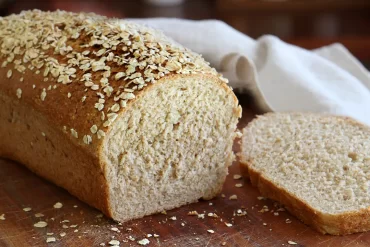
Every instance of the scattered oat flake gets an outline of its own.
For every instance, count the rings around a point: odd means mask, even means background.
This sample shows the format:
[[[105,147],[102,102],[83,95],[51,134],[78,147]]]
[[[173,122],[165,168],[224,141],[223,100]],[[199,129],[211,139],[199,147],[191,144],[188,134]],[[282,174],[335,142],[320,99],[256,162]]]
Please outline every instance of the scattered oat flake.
[[[267,226],[267,223],[263,223],[264,226]]]
[[[92,137],[89,135],[85,135],[83,138],[83,142],[88,145],[91,144],[92,140]]]
[[[23,211],[28,212],[32,210],[30,207],[25,207],[27,208],[23,208]]]
[[[47,223],[43,221],[40,221],[36,223],[35,222],[34,227],[40,228],[43,228],[47,226]]]
[[[205,218],[205,214],[198,214],[198,218],[203,219]]]
[[[73,136],[76,138],[78,138],[78,134],[76,130],[72,129],[71,130],[72,137]]]
[[[0,220],[5,220],[6,218],[5,219],[5,214],[1,214],[0,216]]]
[[[55,234],[53,233],[46,233],[47,236],[51,236]]]
[[[192,211],[188,212],[188,215],[191,216],[197,216],[198,214],[198,212],[196,211]]]
[[[61,232],[60,235],[62,237],[66,236],[66,233],[65,232]]]
[[[100,246],[105,246],[105,243],[100,243]]]
[[[18,88],[16,91],[17,98],[20,99],[21,99],[22,95],[22,89]]]
[[[170,217],[171,220],[176,221],[177,220],[176,216],[174,216]]]
[[[149,238],[152,237],[152,234],[147,234],[148,239]]]
[[[109,243],[109,245],[114,246],[120,245],[120,242],[117,240],[111,240]]]
[[[224,246],[226,245],[226,242],[222,242],[221,245]]]
[[[185,223],[180,223],[182,224],[180,225],[184,227],[185,225]]]
[[[57,204],[53,204],[55,205],[53,206],[55,209],[59,209],[63,207],[63,204],[59,202],[55,203]]]
[[[37,218],[38,218],[45,216],[41,213],[36,213],[35,216]]]
[[[44,101],[46,97],[47,94],[44,88],[43,90],[40,97],[42,101]]]
[[[70,228],[75,228],[79,225],[70,225]]]
[[[90,129],[90,130],[92,134],[96,134],[98,130],[98,129],[97,125],[93,125]]]
[[[119,229],[115,227],[111,228],[112,231],[119,232]]]
[[[207,230],[207,232],[212,234],[215,233],[214,230]]]
[[[234,185],[236,186],[235,187],[239,188],[243,186],[243,184],[239,183]]]
[[[260,196],[256,198],[259,200],[264,200],[265,198]]]
[[[138,241],[138,245],[139,244],[144,246],[149,244],[151,242],[147,239],[145,238],[143,239]]]
[[[48,243],[56,242],[56,238],[54,237],[48,237],[46,240],[47,244]]]
[[[235,174],[233,177],[233,179],[237,180],[242,178],[242,176],[238,174]]]
[[[226,223],[225,221],[225,225],[228,227],[232,227],[233,225],[230,223]]]
[[[238,200],[237,195],[233,195],[229,197],[229,200],[237,200],[237,198]]]
[[[156,238],[158,238],[160,236],[157,234],[152,235]]]
[[[288,241],[288,244],[293,245],[297,245],[297,243],[293,241]]]
[[[76,208],[79,206],[75,205],[72,207]]]

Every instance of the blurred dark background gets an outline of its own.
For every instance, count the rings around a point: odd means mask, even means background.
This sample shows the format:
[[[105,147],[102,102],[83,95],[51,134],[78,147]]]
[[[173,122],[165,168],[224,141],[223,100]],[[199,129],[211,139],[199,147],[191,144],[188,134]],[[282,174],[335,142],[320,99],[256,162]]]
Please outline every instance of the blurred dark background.
[[[370,62],[370,0],[123,0],[117,1],[109,0],[0,0],[0,12],[2,16],[28,9],[54,10],[61,9],[77,12],[79,11],[92,12],[108,16],[121,18],[130,17],[175,17],[193,19],[219,19],[252,37],[257,38],[264,34],[273,34],[288,42],[306,48],[311,49],[336,42],[341,42],[358,58],[369,68]],[[163,2],[172,2],[172,4],[163,4]]]

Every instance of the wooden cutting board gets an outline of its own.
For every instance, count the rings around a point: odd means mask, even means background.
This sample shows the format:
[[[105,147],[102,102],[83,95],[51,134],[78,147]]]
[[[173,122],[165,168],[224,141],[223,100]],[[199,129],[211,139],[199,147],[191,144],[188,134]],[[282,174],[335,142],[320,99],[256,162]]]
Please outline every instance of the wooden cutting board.
[[[140,246],[137,241],[146,238],[151,242],[146,246],[224,246],[283,246],[370,246],[370,232],[340,237],[319,234],[303,224],[272,201],[260,198],[257,190],[251,186],[247,180],[239,179],[233,179],[233,175],[239,174],[239,169],[237,161],[230,168],[230,172],[223,190],[223,194],[210,201],[204,201],[169,211],[165,214],[156,215],[133,221],[120,225],[100,215],[98,211],[81,202],[63,190],[38,177],[17,163],[7,160],[0,160],[0,216],[4,214],[5,220],[0,220],[0,247],[56,246],[60,247],[64,246],[79,247],[100,246],[103,242],[107,247],[109,241],[113,239],[119,240],[122,246]],[[248,103],[243,103],[243,118],[239,127],[243,127],[256,115],[250,108]],[[47,228],[37,228],[33,225],[41,220],[47,222]],[[188,216],[189,211],[196,211],[205,216]],[[56,209],[52,206],[58,202],[63,203],[63,208]],[[46,243],[47,237],[56,237],[56,242]],[[231,195],[236,195],[238,200],[229,200]],[[36,218],[36,213],[42,213],[44,217]],[[59,236],[63,231],[67,235],[63,237]],[[243,185],[239,188],[234,185],[239,183]],[[32,208],[26,213],[23,208]],[[235,144],[235,152],[239,146]],[[154,233],[160,237],[154,238]],[[116,227],[120,232],[114,231]],[[232,224],[228,227],[225,223]],[[215,231],[211,234],[208,230]],[[152,237],[147,236],[152,233]]]

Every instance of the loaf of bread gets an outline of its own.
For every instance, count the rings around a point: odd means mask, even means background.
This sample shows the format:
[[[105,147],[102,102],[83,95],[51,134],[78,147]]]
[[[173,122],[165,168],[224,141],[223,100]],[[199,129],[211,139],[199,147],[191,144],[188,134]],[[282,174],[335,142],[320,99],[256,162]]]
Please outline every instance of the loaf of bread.
[[[232,147],[237,123],[242,111],[234,94],[221,76],[205,62],[201,56],[186,49],[157,31],[129,22],[106,18],[92,14],[77,14],[60,11],[54,12],[43,12],[35,10],[0,18],[0,156],[18,161],[40,176],[60,186],[113,219],[121,222],[170,209],[202,199],[210,199],[220,192],[229,166],[234,158]]]
[[[359,123],[349,118],[336,116],[302,113],[271,113],[260,117],[250,123],[243,131],[241,151],[241,166],[245,175],[250,177],[252,184],[258,187],[262,195],[278,201],[285,205],[288,210],[304,222],[322,233],[341,235],[370,230],[370,190],[369,186],[370,174],[370,128]]]

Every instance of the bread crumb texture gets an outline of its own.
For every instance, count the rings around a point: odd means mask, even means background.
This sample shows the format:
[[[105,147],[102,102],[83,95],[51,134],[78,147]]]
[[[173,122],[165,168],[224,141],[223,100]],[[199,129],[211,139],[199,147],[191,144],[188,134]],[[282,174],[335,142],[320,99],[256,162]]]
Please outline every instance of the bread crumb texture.
[[[329,214],[338,214],[368,208],[370,204],[369,188],[370,170],[370,129],[348,118],[315,114],[294,114],[280,113],[261,116],[255,120],[245,129],[242,144],[242,162],[247,164],[252,169],[260,173],[267,179],[292,194],[318,211]]]
[[[102,138],[110,125],[115,121],[119,112],[126,107],[127,102],[135,99],[138,92],[169,74],[209,74],[214,75],[225,81],[201,56],[190,51],[176,43],[159,32],[131,22],[115,19],[111,19],[93,14],[71,13],[62,11],[48,12],[33,10],[0,18],[0,55],[1,67],[8,80],[14,80],[15,76],[20,83],[13,93],[19,100],[23,100],[25,96],[41,104],[48,104],[52,101],[62,99],[70,103],[64,103],[61,107],[71,107],[70,112],[75,111],[73,106],[82,107],[91,107],[96,113],[88,117],[89,122],[93,121],[88,130],[77,126],[65,126],[70,130],[70,134],[86,145],[92,144],[93,140]],[[51,91],[56,91],[57,97],[49,97]],[[26,75],[31,75],[34,80],[28,81]],[[105,115],[101,119],[93,116],[100,114]],[[70,124],[74,121],[65,121]],[[31,87],[35,90],[27,90]],[[90,113],[94,111],[85,111]]]

